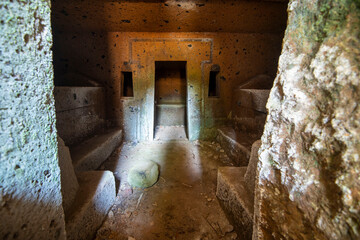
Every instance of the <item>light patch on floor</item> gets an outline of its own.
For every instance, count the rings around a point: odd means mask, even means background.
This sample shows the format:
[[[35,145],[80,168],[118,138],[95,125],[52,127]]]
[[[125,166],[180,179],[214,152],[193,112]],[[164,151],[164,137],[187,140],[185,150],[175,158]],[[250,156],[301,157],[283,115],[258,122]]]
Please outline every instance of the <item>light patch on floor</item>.
[[[182,239],[186,240],[199,239],[237,239],[236,233],[223,212],[215,195],[216,188],[217,172],[218,167],[232,165],[224,152],[217,143],[180,141],[153,141],[139,144],[126,143],[103,164],[101,168],[113,171],[116,179],[120,181],[119,191],[115,203],[103,225],[97,233],[97,240],[113,239],[126,240],[130,239],[143,240],[166,239]],[[140,161],[150,161],[156,162],[160,168],[160,176],[158,182],[150,188],[144,190],[140,189],[132,189],[127,182],[127,173],[132,166]]]
[[[154,139],[156,141],[160,141],[179,140],[187,140],[186,131],[184,126],[182,125],[178,126],[156,126],[155,130]]]

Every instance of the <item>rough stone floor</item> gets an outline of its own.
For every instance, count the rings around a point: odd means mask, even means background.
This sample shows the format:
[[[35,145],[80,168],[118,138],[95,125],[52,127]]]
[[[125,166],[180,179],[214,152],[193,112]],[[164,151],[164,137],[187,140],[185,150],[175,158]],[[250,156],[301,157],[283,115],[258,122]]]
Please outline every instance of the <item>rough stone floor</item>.
[[[217,175],[217,167],[231,165],[226,155],[217,143],[203,142],[176,141],[155,141],[137,144],[133,143],[125,143],[99,168],[113,171],[119,186],[117,197],[114,205],[110,211],[102,227],[98,230],[96,240],[114,239],[135,240],[180,239],[186,240],[201,239],[237,239],[237,236],[222,210],[215,195]],[[127,172],[136,161],[151,160],[159,164],[160,170],[160,176],[158,182],[148,189],[132,189],[127,182]]]

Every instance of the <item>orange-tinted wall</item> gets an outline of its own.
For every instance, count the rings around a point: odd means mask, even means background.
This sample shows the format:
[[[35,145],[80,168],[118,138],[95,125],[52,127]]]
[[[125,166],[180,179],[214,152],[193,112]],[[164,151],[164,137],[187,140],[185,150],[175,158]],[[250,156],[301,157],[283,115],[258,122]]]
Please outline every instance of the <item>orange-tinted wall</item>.
[[[123,125],[129,138],[151,139],[150,127],[152,123],[144,124],[148,130],[143,130],[137,126],[133,126],[135,121],[141,122],[150,120],[153,116],[145,111],[146,102],[154,96],[148,96],[153,89],[155,61],[187,61],[187,79],[195,84],[188,86],[189,98],[193,103],[194,116],[188,116],[194,119],[194,129],[199,127],[199,132],[195,133],[198,138],[201,134],[200,129],[212,128],[215,124],[224,122],[231,109],[232,90],[248,79],[259,74],[267,74],[271,76],[275,76],[278,58],[281,48],[282,34],[210,33],[177,33],[117,32],[101,33],[93,32],[80,34],[70,33],[58,35],[57,40],[62,46],[57,49],[56,68],[58,76],[66,72],[79,72],[100,82],[104,85],[107,91],[107,116],[115,125]],[[207,98],[210,67],[215,64],[220,65],[220,98]],[[121,98],[121,71],[132,71],[134,76],[134,98]],[[131,117],[137,111],[142,111],[143,117],[136,116]]]
[[[224,124],[231,111],[232,92],[238,85],[259,74],[265,74],[275,77],[278,59],[281,49],[282,36],[286,23],[286,0],[241,1],[235,0],[224,1],[220,0],[186,0],[182,1],[168,0],[135,1],[131,0],[117,1],[90,0],[86,1],[60,0],[52,0],[54,42],[55,84],[66,85],[59,76],[72,71],[85,75],[99,82],[105,87],[107,102],[106,106],[107,118],[114,125],[121,125],[125,131],[125,138],[131,140],[137,139],[142,140],[151,139],[154,119],[155,75],[155,61],[186,61],[186,87],[187,121],[190,140],[209,136],[217,125]],[[132,71],[134,83],[134,97],[121,97],[121,71]],[[215,64],[221,68],[218,77],[219,97],[208,98],[209,71]]]

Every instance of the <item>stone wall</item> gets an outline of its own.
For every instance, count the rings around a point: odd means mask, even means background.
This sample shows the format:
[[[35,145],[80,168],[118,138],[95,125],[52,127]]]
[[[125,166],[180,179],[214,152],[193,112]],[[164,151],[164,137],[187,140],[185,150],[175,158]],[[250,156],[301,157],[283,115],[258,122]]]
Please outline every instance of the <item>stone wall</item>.
[[[95,79],[106,89],[106,116],[112,125],[122,126],[126,140],[146,140],[153,139],[154,99],[155,61],[187,61],[187,107],[188,137],[192,140],[200,138],[212,138],[216,133],[216,127],[225,123],[231,111],[232,90],[256,75],[263,74],[271,76],[271,83],[276,75],[277,63],[281,48],[281,42],[286,24],[286,0],[276,1],[223,1],[219,0],[209,1],[163,1],[159,0],[147,1],[113,1],[109,2],[96,0],[82,1],[60,0],[52,0],[53,10],[55,85],[64,85],[60,76],[70,72],[79,73]],[[121,71],[133,71],[134,87],[134,98],[121,98]],[[214,65],[220,66],[218,86],[219,97],[208,97],[209,72]]]
[[[58,134],[64,141],[66,146],[70,146],[78,144],[88,138],[103,131],[105,125],[104,90],[102,87],[55,87],[54,94],[55,99],[56,117],[57,123],[56,125]]]
[[[154,107],[150,105],[154,102],[155,61],[187,61],[187,78],[188,86],[187,93],[193,93],[193,96],[187,95],[198,105],[194,111],[194,117],[204,129],[194,123],[193,139],[197,139],[201,135],[207,135],[205,129],[212,129],[214,125],[223,123],[231,110],[232,92],[234,88],[245,82],[250,78],[260,74],[267,74],[275,78],[278,58],[280,54],[282,34],[273,33],[191,33],[117,32],[103,33],[99,32],[79,33],[66,32],[55,36],[58,43],[55,49],[55,66],[60,73],[71,72],[78,72],[96,79],[105,87],[107,102],[106,106],[108,118],[124,128],[126,139],[134,140],[138,135],[138,139],[152,139],[151,132],[154,127],[150,120],[154,118],[150,112]],[[211,67],[216,64],[220,67],[219,98],[208,98],[208,84]],[[121,98],[121,71],[132,71],[134,80],[134,98]],[[147,115],[148,121],[144,121],[137,111],[141,111]],[[141,120],[141,126],[136,122]]]
[[[258,165],[259,187],[257,192],[255,236],[261,239],[360,239],[360,233],[360,162],[359,158],[360,150],[360,88],[360,2],[349,0],[291,0],[288,7],[289,14],[288,25],[284,38],[282,54],[279,61],[278,75],[273,86],[267,106],[269,113],[259,152],[260,160]]]
[[[60,185],[60,171],[58,163],[57,137],[55,123],[55,113],[53,93],[52,40],[50,21],[50,1],[43,0],[21,1],[3,0],[0,4],[0,90],[0,177],[0,239],[65,239],[64,218]]]

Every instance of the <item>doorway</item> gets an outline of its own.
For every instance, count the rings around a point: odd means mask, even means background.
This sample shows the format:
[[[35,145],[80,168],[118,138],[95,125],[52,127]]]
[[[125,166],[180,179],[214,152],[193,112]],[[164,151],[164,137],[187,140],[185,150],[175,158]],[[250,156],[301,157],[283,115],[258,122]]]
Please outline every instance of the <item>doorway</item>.
[[[154,140],[172,140],[187,139],[186,132],[186,126],[187,124],[186,117],[187,82],[186,77],[186,61],[155,61],[155,96],[154,113],[155,117],[154,122]]]

